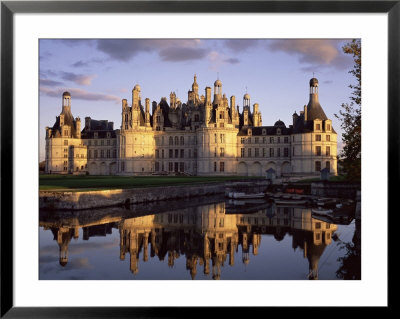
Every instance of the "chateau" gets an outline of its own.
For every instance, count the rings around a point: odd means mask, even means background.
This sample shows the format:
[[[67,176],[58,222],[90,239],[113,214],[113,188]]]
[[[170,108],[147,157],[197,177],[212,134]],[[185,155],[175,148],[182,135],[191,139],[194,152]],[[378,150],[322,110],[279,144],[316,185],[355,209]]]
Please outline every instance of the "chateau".
[[[318,81],[315,77],[310,80],[309,102],[298,115],[296,111],[292,116],[293,122],[288,126],[278,119],[273,126],[263,126],[258,102],[251,105],[249,93],[244,94],[241,113],[234,95],[228,99],[222,92],[222,84],[220,80],[215,81],[213,98],[210,86],[206,87],[203,95],[199,95],[199,88],[195,74],[192,88],[188,92],[187,103],[182,103],[174,92],[170,92],[169,103],[162,97],[159,103],[145,99],[143,106],[140,86],[136,85],[132,91],[132,100],[129,106],[127,99],[122,99],[121,122],[120,129],[114,129],[113,123],[106,120],[94,120],[87,116],[82,130],[80,118],[73,118],[71,111],[71,96],[69,92],[64,92],[62,98],[62,110],[53,127],[46,127],[45,172],[53,174],[131,175],[169,174],[265,176],[268,169],[273,168],[278,176],[298,176],[319,175],[322,168],[328,168],[331,174],[337,175],[337,135],[319,102]]]

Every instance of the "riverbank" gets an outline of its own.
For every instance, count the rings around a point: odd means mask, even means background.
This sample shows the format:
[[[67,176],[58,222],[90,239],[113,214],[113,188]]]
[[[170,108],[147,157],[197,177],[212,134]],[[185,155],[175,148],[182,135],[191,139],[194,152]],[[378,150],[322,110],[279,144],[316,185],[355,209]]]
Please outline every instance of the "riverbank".
[[[131,204],[143,203],[166,200],[196,197],[201,196],[211,196],[225,193],[226,188],[241,186],[241,188],[256,189],[267,188],[267,182],[263,180],[260,181],[236,182],[235,181],[217,182],[198,184],[173,185],[165,186],[119,189],[95,190],[81,190],[78,192],[54,190],[41,190],[39,193],[39,208],[51,210],[79,210],[95,208],[118,206],[127,206]]]

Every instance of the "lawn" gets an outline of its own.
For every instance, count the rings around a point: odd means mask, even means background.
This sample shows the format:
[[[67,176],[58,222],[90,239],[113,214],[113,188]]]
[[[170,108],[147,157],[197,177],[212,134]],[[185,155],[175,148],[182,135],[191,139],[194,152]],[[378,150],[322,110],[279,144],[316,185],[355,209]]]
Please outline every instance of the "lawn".
[[[128,176],[91,176],[57,175],[39,175],[39,190],[57,190],[80,191],[94,190],[111,189],[122,189],[142,187],[167,186],[172,185],[180,185],[200,183],[213,183],[229,181],[238,181],[260,179],[260,177],[226,176]]]

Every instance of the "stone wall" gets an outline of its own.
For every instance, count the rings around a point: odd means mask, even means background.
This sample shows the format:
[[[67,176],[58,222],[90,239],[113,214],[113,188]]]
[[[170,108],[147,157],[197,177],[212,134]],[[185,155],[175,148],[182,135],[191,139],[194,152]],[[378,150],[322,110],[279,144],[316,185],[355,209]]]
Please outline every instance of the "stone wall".
[[[237,183],[223,183],[192,185],[169,186],[144,188],[124,189],[104,190],[80,192],[44,191],[39,192],[39,209],[68,210],[77,210],[101,207],[108,207],[165,200],[194,197],[199,196],[207,196],[225,193],[225,188],[234,186]],[[246,185],[251,189],[260,183],[250,182]],[[245,186],[246,183],[241,183],[241,186]],[[259,182],[262,184],[266,182]]]

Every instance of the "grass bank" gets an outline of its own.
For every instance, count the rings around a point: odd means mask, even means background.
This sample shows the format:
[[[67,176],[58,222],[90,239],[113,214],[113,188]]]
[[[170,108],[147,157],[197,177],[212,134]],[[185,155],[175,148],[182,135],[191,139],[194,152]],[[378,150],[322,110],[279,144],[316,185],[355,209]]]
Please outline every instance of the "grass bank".
[[[114,189],[123,189],[147,187],[191,184],[206,183],[214,183],[230,181],[249,181],[261,178],[259,177],[227,176],[89,176],[83,175],[79,176],[69,175],[39,175],[39,190],[55,190],[80,191]]]

